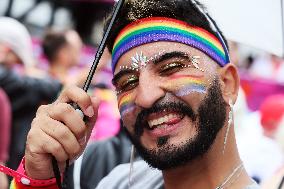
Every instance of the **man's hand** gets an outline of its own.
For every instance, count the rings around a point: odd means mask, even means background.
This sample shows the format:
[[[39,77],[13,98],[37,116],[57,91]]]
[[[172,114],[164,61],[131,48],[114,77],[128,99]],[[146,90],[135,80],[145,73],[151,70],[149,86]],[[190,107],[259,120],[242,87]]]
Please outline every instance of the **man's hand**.
[[[94,124],[97,117],[97,112],[99,103],[98,99],[92,98],[80,88],[76,87],[69,87],[64,90],[53,104],[42,106],[38,109],[36,117],[33,121],[31,129],[29,132],[27,139],[25,155],[25,169],[28,176],[34,179],[49,179],[54,177],[51,160],[52,156],[55,157],[59,165],[61,172],[64,170],[66,161],[68,158],[71,162],[80,156],[86,146],[87,141],[93,128],[92,127]],[[87,126],[84,122],[81,115],[69,103],[74,101],[88,118]]]

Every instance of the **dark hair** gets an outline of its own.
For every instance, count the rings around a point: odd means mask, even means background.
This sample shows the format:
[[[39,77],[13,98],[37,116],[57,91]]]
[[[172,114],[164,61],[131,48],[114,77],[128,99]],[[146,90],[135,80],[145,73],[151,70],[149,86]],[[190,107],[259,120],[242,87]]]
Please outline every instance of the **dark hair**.
[[[47,59],[51,62],[56,58],[57,54],[61,48],[68,44],[67,40],[64,33],[62,32],[58,32],[51,31],[47,32],[43,39],[42,44],[43,53],[44,53]]]
[[[116,37],[123,28],[132,22],[142,18],[151,17],[167,17],[176,19],[181,20],[186,22],[190,25],[200,27],[208,31],[214,35],[218,38],[218,35],[214,32],[210,26],[210,24],[204,14],[196,7],[195,3],[191,0],[127,0],[122,9],[121,12],[112,29],[109,40],[107,43],[107,46],[110,51],[112,51],[114,41]],[[225,41],[225,42],[228,47],[226,39],[223,36],[220,30],[217,28]],[[110,18],[107,18],[106,22],[106,26],[110,23]],[[204,6],[197,2],[196,2],[203,10]]]

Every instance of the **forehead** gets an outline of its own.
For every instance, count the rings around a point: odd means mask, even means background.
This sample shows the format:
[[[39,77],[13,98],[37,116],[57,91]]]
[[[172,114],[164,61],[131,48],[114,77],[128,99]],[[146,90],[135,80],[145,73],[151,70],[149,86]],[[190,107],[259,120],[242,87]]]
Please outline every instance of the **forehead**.
[[[121,66],[129,66],[131,63],[131,58],[135,56],[138,52],[140,55],[141,51],[145,57],[146,56],[148,60],[158,55],[160,55],[171,52],[181,52],[185,53],[190,56],[200,56],[201,60],[203,60],[199,63],[204,64],[212,64],[210,65],[203,65],[207,67],[209,66],[213,68],[214,67],[215,68],[217,64],[215,61],[214,61],[208,56],[199,50],[184,44],[175,42],[167,42],[162,41],[158,42],[155,42],[142,45],[134,48],[130,50],[121,56],[115,68],[114,74],[115,73],[116,74]]]

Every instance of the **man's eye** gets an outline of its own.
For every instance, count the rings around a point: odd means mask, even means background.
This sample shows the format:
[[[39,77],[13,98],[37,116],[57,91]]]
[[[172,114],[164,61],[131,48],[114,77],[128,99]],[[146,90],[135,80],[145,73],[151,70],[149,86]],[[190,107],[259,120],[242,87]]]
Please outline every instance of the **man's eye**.
[[[184,67],[184,64],[182,63],[177,62],[173,62],[171,63],[164,65],[166,66],[161,66],[160,74],[163,75],[168,75],[174,73],[178,71]]]
[[[125,81],[121,82],[121,83],[118,88],[119,88],[120,91],[123,92],[131,90],[137,86],[138,85],[138,81],[139,81],[137,76],[129,76]]]

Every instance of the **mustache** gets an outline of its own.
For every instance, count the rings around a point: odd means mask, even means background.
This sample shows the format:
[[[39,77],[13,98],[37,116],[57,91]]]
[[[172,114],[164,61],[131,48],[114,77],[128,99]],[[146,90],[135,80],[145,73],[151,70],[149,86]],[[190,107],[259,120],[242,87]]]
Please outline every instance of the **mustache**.
[[[147,121],[147,117],[151,114],[155,113],[159,113],[163,111],[170,112],[168,111],[177,112],[183,114],[187,116],[192,119],[193,123],[196,120],[197,116],[197,115],[190,106],[184,103],[180,102],[166,102],[164,103],[155,103],[152,107],[147,109],[143,109],[137,116],[136,121],[134,127],[134,133],[135,137],[141,137],[145,128],[148,129],[150,129]]]

